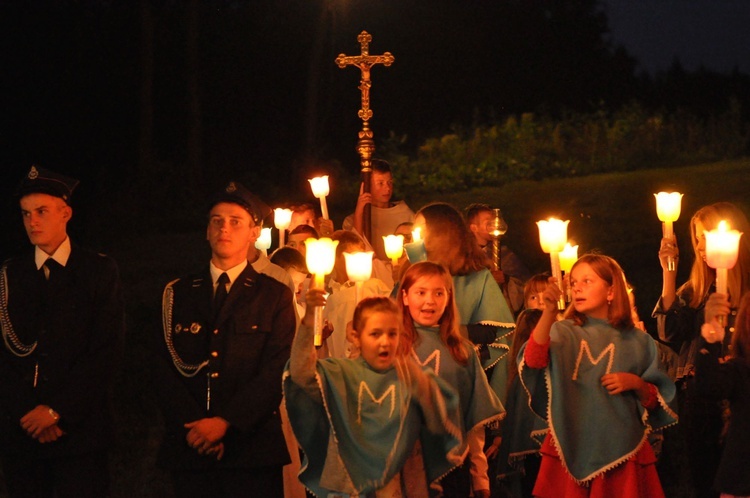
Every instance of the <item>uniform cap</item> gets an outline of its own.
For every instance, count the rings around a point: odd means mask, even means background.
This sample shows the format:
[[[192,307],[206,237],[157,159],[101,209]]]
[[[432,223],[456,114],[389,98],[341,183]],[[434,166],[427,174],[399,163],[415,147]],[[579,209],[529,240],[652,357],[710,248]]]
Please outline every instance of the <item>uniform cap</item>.
[[[17,196],[20,198],[33,193],[42,193],[58,197],[62,199],[69,204],[73,191],[79,183],[79,181],[34,165],[32,165],[29,171],[20,182],[17,191]]]
[[[270,215],[271,211],[270,207],[259,198],[253,194],[240,183],[236,181],[230,181],[221,192],[217,193],[210,201],[209,210],[219,203],[224,202],[237,204],[244,208],[252,217],[256,225],[260,225],[264,219]]]

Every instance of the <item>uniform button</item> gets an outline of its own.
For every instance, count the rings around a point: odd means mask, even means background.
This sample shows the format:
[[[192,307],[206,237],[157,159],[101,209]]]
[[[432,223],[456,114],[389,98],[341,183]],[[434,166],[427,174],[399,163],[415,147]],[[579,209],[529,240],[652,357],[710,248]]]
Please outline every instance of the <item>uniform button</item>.
[[[219,377],[219,373],[218,372],[214,372],[210,374],[210,377],[215,379]]]
[[[732,310],[731,313],[732,316],[736,316],[737,314],[737,310]]]
[[[251,328],[253,330],[257,330],[258,328],[258,326],[256,325],[252,325]]]
[[[218,352],[216,351],[212,351],[211,354],[212,357],[214,358],[218,357]]]
[[[219,331],[218,329],[214,329],[213,333],[214,335],[218,335]]]
[[[732,333],[736,332],[735,331],[735,327],[730,327],[729,330]]]

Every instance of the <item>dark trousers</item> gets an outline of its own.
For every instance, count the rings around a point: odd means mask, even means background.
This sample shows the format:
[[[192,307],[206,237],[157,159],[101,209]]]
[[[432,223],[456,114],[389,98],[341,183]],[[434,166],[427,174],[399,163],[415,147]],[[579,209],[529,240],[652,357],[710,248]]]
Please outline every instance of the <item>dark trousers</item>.
[[[271,498],[284,496],[283,487],[282,466],[273,466],[271,467],[233,469],[191,470],[170,471],[175,495],[181,498]]]
[[[107,452],[99,452],[91,454],[50,459],[32,459],[17,455],[4,456],[2,462],[8,493],[11,498],[104,498],[109,495],[109,472]]]

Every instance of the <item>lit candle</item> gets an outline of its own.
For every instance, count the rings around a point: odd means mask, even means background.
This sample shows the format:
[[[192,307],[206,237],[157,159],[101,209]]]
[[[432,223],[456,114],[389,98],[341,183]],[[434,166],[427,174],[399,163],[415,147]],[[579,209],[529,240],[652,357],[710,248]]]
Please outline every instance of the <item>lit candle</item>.
[[[327,220],[329,219],[326,201],[326,197],[330,191],[328,179],[328,174],[320,177],[316,177],[308,180],[310,183],[313,194],[315,197],[320,199],[322,216]]]
[[[261,228],[261,233],[258,239],[256,240],[255,247],[263,252],[264,255],[267,255],[267,251],[271,246],[272,242],[271,227]]]
[[[276,208],[274,211],[274,222],[275,226],[279,231],[279,247],[283,247],[285,244],[285,230],[287,229],[291,222],[292,211],[290,209],[280,208]]]
[[[372,260],[374,252],[370,251],[353,253],[344,252],[348,279],[355,282],[356,288],[355,299],[357,303],[362,299],[362,289],[364,282],[370,278],[372,273]]]
[[[669,193],[665,192],[659,192],[658,194],[654,194],[656,201],[657,216],[659,220],[663,222],[663,237],[674,241],[673,222],[678,220],[681,210],[681,201],[683,194],[676,192]],[[668,271],[676,271],[674,258],[670,257],[668,260]]]
[[[405,252],[406,251],[409,262],[413,264],[427,259],[425,246],[421,236],[421,227],[417,227],[412,230],[412,242],[403,244]]]
[[[567,227],[570,220],[562,221],[551,217],[549,220],[543,220],[537,221],[540,237],[540,242],[543,252],[550,254],[552,274],[556,278],[559,288],[563,291],[562,273],[560,265],[560,260],[559,253],[563,250],[567,240]],[[558,309],[562,310],[565,309],[565,298],[561,295],[558,304]]]
[[[394,267],[398,265],[399,260],[403,254],[404,248],[404,235],[388,235],[383,237],[385,250],[387,257],[391,260]]]
[[[727,294],[727,270],[733,268],[737,262],[739,246],[739,242],[742,232],[729,229],[726,222],[722,219],[715,230],[705,230],[706,249],[705,253],[707,265],[716,270],[716,289],[718,293]],[[724,318],[719,318],[722,322]]]
[[[570,243],[566,243],[564,248],[559,254],[561,270],[564,274],[569,274],[572,268],[573,264],[577,261],[578,257],[578,245],[573,246],[572,247]]]
[[[331,273],[334,268],[336,247],[339,241],[334,241],[329,238],[316,239],[311,237],[306,240],[306,261],[308,269],[314,276],[312,285],[316,288],[324,288],[325,284],[325,276]],[[315,346],[322,346],[323,312],[322,307],[316,307],[314,311],[314,342]]]
[[[567,241],[564,248],[559,254],[561,271],[563,275],[569,275],[573,265],[578,260],[578,245],[573,246]],[[571,294],[571,290],[568,283],[564,282],[565,294],[566,302],[570,302],[572,297]]]

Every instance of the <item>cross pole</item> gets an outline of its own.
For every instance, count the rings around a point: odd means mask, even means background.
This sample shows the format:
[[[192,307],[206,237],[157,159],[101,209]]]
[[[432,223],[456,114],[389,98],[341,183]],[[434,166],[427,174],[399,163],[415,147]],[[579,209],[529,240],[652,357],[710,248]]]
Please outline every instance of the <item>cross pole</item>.
[[[341,68],[351,65],[358,67],[361,72],[360,88],[361,94],[361,107],[357,114],[364,124],[358,135],[357,151],[360,157],[361,165],[361,177],[363,184],[363,192],[370,193],[370,182],[372,170],[371,165],[371,160],[375,147],[372,131],[368,125],[373,113],[370,107],[370,90],[371,86],[370,71],[374,65],[379,64],[390,66],[395,60],[394,56],[389,52],[379,55],[369,55],[369,45],[372,40],[372,36],[363,30],[357,38],[361,48],[361,54],[356,56],[348,56],[342,53],[335,60],[336,64]],[[371,207],[368,203],[365,207],[363,219],[365,236],[372,244],[371,235]]]

